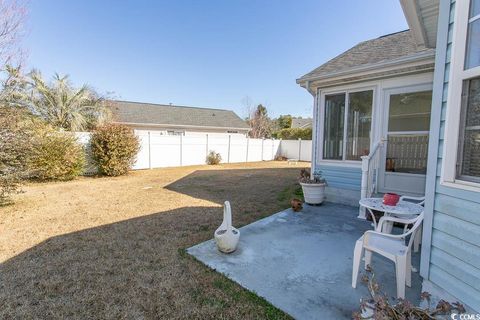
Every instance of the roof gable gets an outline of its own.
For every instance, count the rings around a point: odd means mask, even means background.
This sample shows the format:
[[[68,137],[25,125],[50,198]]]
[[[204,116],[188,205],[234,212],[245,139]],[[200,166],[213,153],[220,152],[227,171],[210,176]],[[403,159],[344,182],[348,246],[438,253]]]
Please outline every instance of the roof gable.
[[[429,52],[433,53],[432,49],[426,49],[417,46],[410,30],[406,30],[396,33],[387,35],[374,39],[362,42],[301,77],[297,82],[301,82],[311,78],[327,76],[327,75],[344,71],[348,71],[359,67],[379,64],[404,58],[413,57],[420,54]]]
[[[236,114],[230,110],[192,107],[169,105],[121,101],[113,101],[111,107],[113,118],[115,122],[136,124],[153,125],[183,126],[192,127],[213,127],[222,128],[249,129],[249,126]]]

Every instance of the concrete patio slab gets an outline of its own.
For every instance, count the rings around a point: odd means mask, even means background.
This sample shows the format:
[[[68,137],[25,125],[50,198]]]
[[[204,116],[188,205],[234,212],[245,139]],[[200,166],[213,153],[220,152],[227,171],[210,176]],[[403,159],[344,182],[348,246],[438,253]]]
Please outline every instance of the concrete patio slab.
[[[233,254],[223,254],[218,251],[212,239],[188,249],[188,253],[212,268],[267,300],[274,305],[297,319],[351,319],[352,312],[358,311],[360,298],[369,296],[366,287],[359,281],[356,289],[351,288],[352,259],[355,242],[365,231],[371,229],[371,223],[357,219],[358,209],[353,207],[329,203],[318,206],[305,206],[302,212],[296,213],[289,209],[278,213],[241,228],[241,237],[238,249]],[[391,296],[395,295],[396,290],[394,264],[380,256],[374,254],[372,264],[376,277],[384,292]],[[421,287],[421,279],[417,273],[412,273],[412,288],[407,288],[406,292],[407,298],[413,302],[418,303]],[[418,268],[419,254],[414,254],[412,258],[413,265]]]

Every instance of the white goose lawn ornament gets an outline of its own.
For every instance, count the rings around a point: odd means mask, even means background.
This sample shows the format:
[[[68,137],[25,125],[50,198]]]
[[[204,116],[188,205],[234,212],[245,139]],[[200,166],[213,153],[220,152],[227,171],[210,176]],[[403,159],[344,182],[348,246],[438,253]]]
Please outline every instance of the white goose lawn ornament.
[[[240,231],[232,226],[232,220],[231,207],[229,201],[225,201],[224,206],[223,221],[219,228],[215,231],[214,236],[218,249],[222,252],[226,253],[230,253],[236,250],[238,243],[240,235]]]

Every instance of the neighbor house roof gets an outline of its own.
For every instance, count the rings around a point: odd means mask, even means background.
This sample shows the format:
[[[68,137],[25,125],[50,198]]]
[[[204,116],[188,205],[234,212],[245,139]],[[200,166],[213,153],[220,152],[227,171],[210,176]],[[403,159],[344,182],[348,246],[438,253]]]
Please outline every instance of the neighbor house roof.
[[[310,118],[303,119],[299,119],[294,118],[292,121],[291,128],[307,128],[312,127],[312,119]]]
[[[150,125],[172,127],[195,127],[218,128],[227,128],[248,130],[250,126],[231,110],[168,105],[135,102],[123,101],[113,101],[111,108],[114,121],[120,123],[142,125]]]
[[[404,61],[415,60],[416,57],[422,57],[426,55],[433,59],[435,50],[417,46],[414,38],[410,30],[403,31],[387,35],[360,43],[298,79],[296,83],[301,83],[306,81],[338,74],[342,72],[356,71],[365,67],[382,65],[389,62],[396,61]]]

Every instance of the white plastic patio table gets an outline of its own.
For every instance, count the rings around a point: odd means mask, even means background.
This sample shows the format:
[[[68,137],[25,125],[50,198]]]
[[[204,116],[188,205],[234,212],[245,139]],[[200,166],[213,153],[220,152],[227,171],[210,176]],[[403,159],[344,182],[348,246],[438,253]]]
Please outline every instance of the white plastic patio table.
[[[392,214],[399,218],[403,218],[401,216],[410,217],[413,215],[418,215],[422,213],[425,207],[411,202],[405,201],[399,201],[396,206],[391,206],[383,204],[383,198],[364,198],[359,201],[360,206],[364,207],[368,210],[372,217],[374,225],[375,231],[377,228],[377,222],[373,213],[372,210],[380,211],[385,213],[387,216]],[[376,231],[381,231],[380,229]]]

